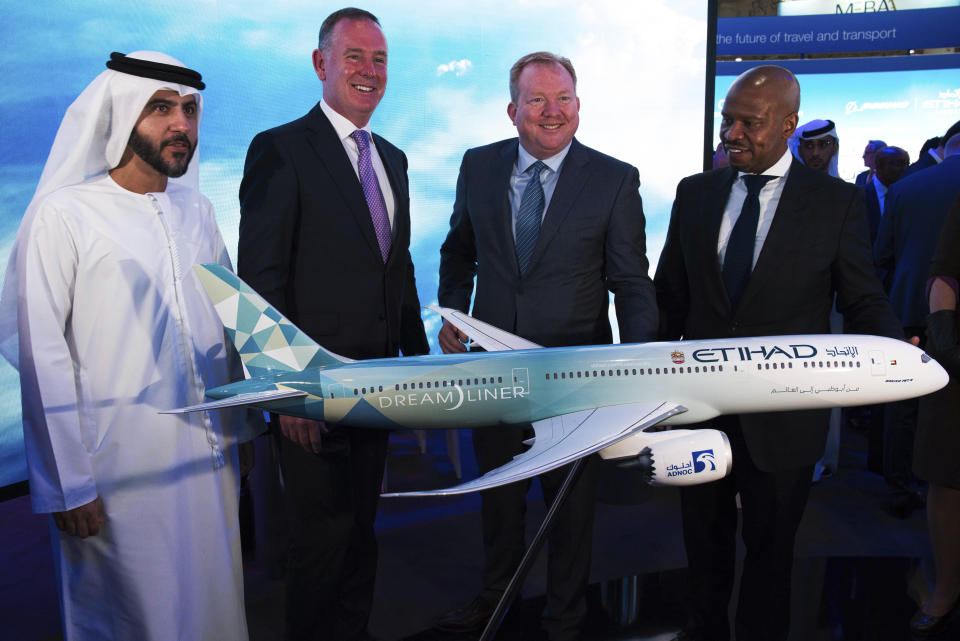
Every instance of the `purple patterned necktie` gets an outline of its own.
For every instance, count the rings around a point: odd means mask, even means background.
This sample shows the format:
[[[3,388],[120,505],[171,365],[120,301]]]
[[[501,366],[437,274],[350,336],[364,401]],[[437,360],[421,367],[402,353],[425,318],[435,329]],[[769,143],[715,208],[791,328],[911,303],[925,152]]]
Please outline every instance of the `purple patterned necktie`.
[[[358,166],[360,181],[368,206],[380,249],[383,261],[386,262],[389,255],[392,239],[391,227],[385,203],[375,171],[372,165],[368,132],[359,128],[350,135],[356,142],[359,151]]]

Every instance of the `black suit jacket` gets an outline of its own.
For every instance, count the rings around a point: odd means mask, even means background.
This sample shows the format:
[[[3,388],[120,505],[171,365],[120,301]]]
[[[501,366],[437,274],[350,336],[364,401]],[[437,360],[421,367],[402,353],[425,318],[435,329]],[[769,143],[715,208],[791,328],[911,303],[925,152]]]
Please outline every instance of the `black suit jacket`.
[[[960,190],[960,155],[953,155],[935,165],[907,177],[902,177],[890,187],[885,199],[885,213],[875,241],[874,256],[879,277],[888,292],[893,308],[905,327],[924,327],[929,310],[926,287],[931,260],[936,250],[946,215]]]
[[[372,136],[389,177],[396,203],[391,251],[384,265],[362,187],[334,129],[318,104],[305,117],[256,135],[249,148],[240,189],[241,212],[237,274],[317,342],[338,354],[357,359],[396,356],[399,350],[408,355],[428,352],[409,249],[410,225],[407,161],[404,153],[379,136]]]
[[[939,164],[930,154],[928,151],[924,151],[916,161],[908,166],[908,168],[901,174],[900,179],[904,178],[915,173],[936,165]]]
[[[771,227],[738,308],[732,310],[724,284],[717,252],[719,231],[725,206],[737,172],[729,167],[685,178],[678,184],[668,234],[655,279],[661,314],[661,338],[670,340],[737,337],[830,332],[829,317],[836,293],[837,308],[854,331],[902,338],[902,331],[883,292],[874,271],[861,189],[813,170],[793,160]],[[761,470],[773,471],[813,464],[822,454],[829,410],[741,415],[742,431],[752,459]]]
[[[872,180],[864,186],[865,201],[867,220],[869,229],[871,245],[875,242],[882,217],[879,200],[875,185]]]
[[[657,323],[655,296],[645,252],[645,226],[636,168],[573,141],[565,159],[526,274],[521,276],[516,256],[508,192],[510,175],[517,158],[518,139],[514,138],[466,151],[461,165],[450,230],[441,250],[439,304],[467,311],[477,278],[473,316],[545,346],[610,343],[612,335],[608,317],[609,291],[614,293],[622,342],[644,342],[655,338]]]

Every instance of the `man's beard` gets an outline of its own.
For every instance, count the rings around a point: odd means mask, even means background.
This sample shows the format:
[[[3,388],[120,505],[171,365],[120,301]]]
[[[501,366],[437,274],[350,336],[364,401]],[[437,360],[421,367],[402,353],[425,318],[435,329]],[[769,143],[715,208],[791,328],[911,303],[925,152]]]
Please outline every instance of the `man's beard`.
[[[131,134],[128,144],[136,155],[158,172],[172,178],[178,178],[186,172],[195,150],[195,146],[191,144],[186,134],[176,134],[165,140],[158,146],[148,139],[142,136],[134,129]],[[162,153],[163,147],[174,142],[181,142],[187,144],[188,152],[184,153],[180,152],[174,154],[174,160],[169,162],[163,158]]]

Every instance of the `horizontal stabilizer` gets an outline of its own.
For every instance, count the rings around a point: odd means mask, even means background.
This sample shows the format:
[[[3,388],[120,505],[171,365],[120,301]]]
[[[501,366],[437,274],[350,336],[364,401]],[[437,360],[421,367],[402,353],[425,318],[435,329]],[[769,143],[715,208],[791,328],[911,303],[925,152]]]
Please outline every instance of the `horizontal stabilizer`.
[[[252,405],[269,401],[291,398],[304,397],[310,395],[306,392],[287,388],[286,389],[240,394],[223,399],[175,409],[158,412],[162,414],[178,414],[231,407]]]
[[[535,439],[532,447],[501,467],[497,468],[478,478],[454,487],[435,490],[384,494],[383,496],[416,496],[455,495],[488,489],[529,478],[560,467],[577,459],[592,454],[637,432],[659,423],[676,414],[687,410],[675,403],[658,403],[637,403],[602,407],[558,416],[534,422]]]
[[[467,335],[473,342],[489,352],[541,348],[542,346],[478,320],[458,310],[431,305],[425,307],[436,312]]]

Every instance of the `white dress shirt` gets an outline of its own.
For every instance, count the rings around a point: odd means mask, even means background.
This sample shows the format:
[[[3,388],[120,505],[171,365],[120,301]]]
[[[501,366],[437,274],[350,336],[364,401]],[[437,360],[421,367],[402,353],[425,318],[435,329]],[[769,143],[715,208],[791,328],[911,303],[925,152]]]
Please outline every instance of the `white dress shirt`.
[[[754,267],[770,229],[789,171],[793,156],[788,149],[773,166],[764,171],[761,175],[777,177],[765,183],[759,195],[760,213],[755,241],[752,265]],[[739,172],[737,178],[733,183],[729,197],[725,207],[718,237],[718,261],[722,266],[732,229],[739,216],[748,192],[743,180],[744,172]]]
[[[889,188],[877,179],[875,174],[872,179],[876,192],[879,204],[879,210],[882,217],[884,210],[885,196]]]

